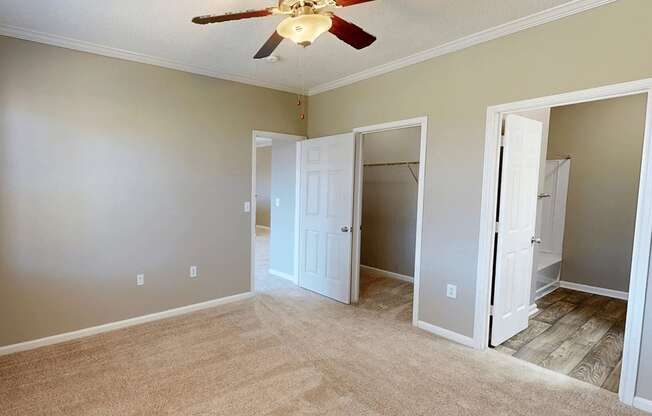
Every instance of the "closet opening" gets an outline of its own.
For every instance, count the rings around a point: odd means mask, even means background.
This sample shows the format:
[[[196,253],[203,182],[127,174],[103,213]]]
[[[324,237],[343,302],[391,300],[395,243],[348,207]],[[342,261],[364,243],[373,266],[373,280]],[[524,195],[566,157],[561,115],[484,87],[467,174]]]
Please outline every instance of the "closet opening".
[[[354,207],[355,224],[353,267],[352,301],[362,308],[375,311],[389,319],[404,322],[416,322],[414,310],[415,298],[415,278],[419,270],[418,254],[420,243],[420,193],[424,174],[422,159],[425,155],[425,136],[421,122],[410,126],[370,131],[358,134],[356,138],[356,195]]]
[[[497,351],[614,392],[619,392],[633,254],[646,123],[647,93],[504,114],[499,161],[492,296],[489,345]]]

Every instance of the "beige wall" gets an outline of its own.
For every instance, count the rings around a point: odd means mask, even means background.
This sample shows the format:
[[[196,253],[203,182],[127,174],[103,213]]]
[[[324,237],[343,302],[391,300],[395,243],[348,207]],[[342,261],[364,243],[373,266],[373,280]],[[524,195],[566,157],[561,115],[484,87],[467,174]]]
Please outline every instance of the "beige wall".
[[[270,238],[270,269],[290,275],[295,275],[294,266],[295,215],[296,199],[296,172],[297,146],[296,141],[288,139],[274,139],[272,149],[272,175],[271,196],[272,200],[279,199],[279,206],[272,205],[272,228]]]
[[[486,111],[488,106],[586,88],[652,77],[651,29],[652,3],[648,0],[622,0],[592,10],[348,86],[311,97],[309,109],[309,136],[316,137],[350,131],[356,127],[421,116],[429,117],[421,275],[419,315],[423,321],[472,337],[473,331]],[[446,283],[458,285],[458,298],[454,300],[446,297]]]
[[[361,246],[361,264],[379,269],[414,277],[418,184],[406,166],[373,166],[364,168]],[[393,130],[365,135],[363,141],[364,164],[415,161],[419,161],[420,151],[421,128],[417,127]],[[419,164],[409,166],[418,177]]]
[[[551,112],[549,140],[547,154],[549,159],[557,159],[569,154],[572,158],[566,212],[561,279],[575,283],[627,292],[629,283],[637,201],[645,123],[646,94],[554,108]]]
[[[295,95],[7,38],[0,36],[0,346],[250,291],[250,216],[243,212],[243,202],[250,199],[251,170],[251,135],[253,129],[305,134],[305,127],[296,117]],[[189,265],[199,265],[200,279],[188,279]],[[137,273],[145,273],[145,286],[136,287]]]
[[[268,228],[271,224],[271,206],[270,201],[272,166],[272,146],[258,147],[256,153],[256,225],[267,226]]]

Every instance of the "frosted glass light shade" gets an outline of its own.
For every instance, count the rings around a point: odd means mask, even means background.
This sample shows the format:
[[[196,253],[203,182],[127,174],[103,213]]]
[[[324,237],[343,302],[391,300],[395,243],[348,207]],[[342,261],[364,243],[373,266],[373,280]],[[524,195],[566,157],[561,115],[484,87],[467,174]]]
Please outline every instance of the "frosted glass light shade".
[[[308,46],[314,42],[319,36],[329,30],[332,26],[332,22],[330,16],[315,14],[308,14],[295,17],[291,17],[287,18],[280,23],[277,28],[278,34],[285,38],[290,39],[297,44],[304,46]]]

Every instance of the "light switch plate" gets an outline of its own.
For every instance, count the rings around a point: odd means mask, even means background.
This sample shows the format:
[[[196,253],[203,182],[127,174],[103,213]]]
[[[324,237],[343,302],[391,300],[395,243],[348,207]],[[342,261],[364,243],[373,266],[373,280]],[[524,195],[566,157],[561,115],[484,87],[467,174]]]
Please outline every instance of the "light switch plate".
[[[251,210],[251,203],[248,201],[244,203],[244,211],[245,213],[249,213]]]
[[[198,270],[197,266],[190,266],[190,278],[197,278],[198,276]]]
[[[138,274],[137,277],[137,285],[140,286],[144,285],[144,274]]]
[[[449,298],[456,299],[457,297],[457,287],[456,285],[448,284],[447,287],[447,295]]]
[[[280,207],[280,198],[276,198],[275,201],[275,205],[276,207]]]

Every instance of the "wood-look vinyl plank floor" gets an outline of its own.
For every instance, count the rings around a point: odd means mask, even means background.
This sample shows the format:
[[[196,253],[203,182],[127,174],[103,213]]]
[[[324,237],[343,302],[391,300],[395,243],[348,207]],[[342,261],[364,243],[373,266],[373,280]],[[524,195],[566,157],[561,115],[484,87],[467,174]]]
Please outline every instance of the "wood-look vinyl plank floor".
[[[557,288],[557,289],[538,300],[537,300],[536,304],[538,305],[539,309],[544,309],[553,304],[563,299],[573,292],[569,289],[561,288]]]
[[[575,309],[577,305],[573,303],[563,301],[559,301],[544,309],[537,315],[536,320],[542,322],[550,324],[555,323],[559,319]]]
[[[514,357],[536,364],[540,364],[545,358],[562,345],[564,341],[572,336],[578,329],[576,326],[557,323],[532,340],[514,354]]]
[[[624,326],[618,323],[612,326],[605,335],[582,361],[571,371],[569,375],[577,379],[588,382],[595,385],[603,386],[618,364],[621,360],[622,356],[624,341]]]
[[[627,303],[621,300],[560,288],[537,301],[538,313],[530,318],[529,328],[508,340],[495,350],[609,390],[617,393],[620,379],[621,363],[624,340],[624,331]]]
[[[581,304],[587,300],[592,297],[592,295],[587,293],[581,292],[572,292],[567,296],[563,298],[563,301],[566,302],[577,304]]]
[[[618,392],[621,374],[622,365],[622,361],[619,361],[616,365],[607,379],[603,384],[602,387],[608,390],[616,393]]]
[[[520,349],[531,341],[536,338],[552,326],[547,323],[536,320],[531,320],[529,325],[527,329],[521,332],[504,343],[502,345],[511,349],[515,351],[512,354],[516,351]]]
[[[570,374],[573,370],[587,355],[592,349],[609,330],[613,322],[594,316],[585,323],[578,331],[565,341],[555,350],[539,364],[543,367],[565,374]]]

